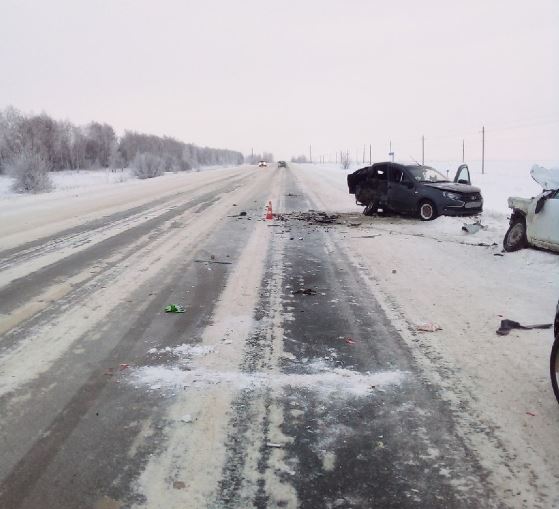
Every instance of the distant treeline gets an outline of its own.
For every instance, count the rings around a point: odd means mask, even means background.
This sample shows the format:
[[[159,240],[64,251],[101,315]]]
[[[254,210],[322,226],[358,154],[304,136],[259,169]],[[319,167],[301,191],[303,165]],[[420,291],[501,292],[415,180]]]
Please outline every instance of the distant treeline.
[[[274,157],[272,153],[267,152],[263,152],[261,153],[254,153],[245,157],[245,162],[248,164],[257,164],[259,161],[274,162]]]
[[[158,161],[164,171],[183,171],[202,166],[217,165],[242,164],[245,159],[240,152],[223,149],[217,149],[184,143],[171,137],[164,137],[127,131],[119,138],[112,127],[105,123],[92,122],[84,126],[77,126],[70,122],[54,120],[46,114],[34,115],[25,115],[10,106],[4,110],[0,110],[0,173],[6,173],[12,163],[25,154],[31,154],[42,161],[49,171],[72,169],[107,168],[122,168],[131,166],[134,160],[145,154]]]

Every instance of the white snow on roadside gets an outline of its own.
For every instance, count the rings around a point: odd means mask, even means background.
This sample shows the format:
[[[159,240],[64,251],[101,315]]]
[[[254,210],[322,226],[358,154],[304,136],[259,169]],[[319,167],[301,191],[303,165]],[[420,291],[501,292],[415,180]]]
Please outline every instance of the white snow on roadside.
[[[53,172],[49,173],[53,186],[53,190],[49,194],[66,191],[74,191],[95,189],[116,184],[133,184],[139,182],[130,169],[123,170],[101,169],[99,170],[68,170]],[[13,178],[7,175],[0,175],[0,199],[20,199],[26,196],[39,196],[17,193],[12,190]],[[187,172],[183,172],[183,174],[220,170],[233,168],[230,166],[213,166],[209,167],[204,167]],[[177,173],[169,172],[158,178],[164,178],[171,175],[176,175]]]

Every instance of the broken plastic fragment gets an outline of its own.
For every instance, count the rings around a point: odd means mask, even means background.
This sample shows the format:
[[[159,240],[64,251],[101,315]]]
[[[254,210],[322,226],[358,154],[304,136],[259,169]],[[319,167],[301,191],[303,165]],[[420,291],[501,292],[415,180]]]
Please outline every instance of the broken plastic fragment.
[[[170,304],[165,307],[164,310],[167,313],[183,313],[186,311],[185,310],[184,306],[175,304]]]
[[[439,330],[443,330],[441,326],[435,323],[431,322],[426,322],[428,323],[421,324],[416,327],[417,331],[428,332],[434,332]]]

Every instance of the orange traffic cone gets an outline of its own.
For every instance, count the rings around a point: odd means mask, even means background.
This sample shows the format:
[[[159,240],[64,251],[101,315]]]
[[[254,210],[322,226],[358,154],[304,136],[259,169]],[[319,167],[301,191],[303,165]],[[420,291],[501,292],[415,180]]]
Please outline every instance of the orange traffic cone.
[[[269,220],[273,220],[272,205],[271,201],[269,201],[267,208],[266,218],[264,219]]]

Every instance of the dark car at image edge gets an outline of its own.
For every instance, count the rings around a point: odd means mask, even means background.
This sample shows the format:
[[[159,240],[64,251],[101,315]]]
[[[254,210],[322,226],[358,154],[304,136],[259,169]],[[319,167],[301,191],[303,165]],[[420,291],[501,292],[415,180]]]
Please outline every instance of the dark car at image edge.
[[[364,215],[373,215],[379,210],[414,215],[425,221],[435,219],[438,215],[461,216],[469,216],[479,214],[483,209],[483,200],[480,189],[471,185],[470,173],[467,164],[460,165],[452,182],[441,173],[430,166],[415,164],[405,164],[389,162],[380,162],[367,167],[362,168],[347,176],[347,181],[350,194],[355,194],[357,204],[365,206]]]

